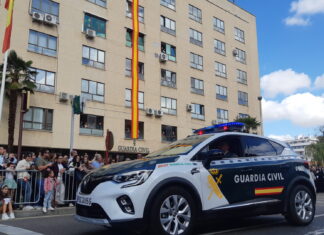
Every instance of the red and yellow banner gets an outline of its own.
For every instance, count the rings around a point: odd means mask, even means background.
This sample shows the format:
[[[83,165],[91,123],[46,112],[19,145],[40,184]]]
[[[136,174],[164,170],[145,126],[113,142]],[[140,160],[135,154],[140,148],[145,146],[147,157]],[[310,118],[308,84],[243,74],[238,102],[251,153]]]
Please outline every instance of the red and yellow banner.
[[[10,43],[11,35],[13,20],[13,14],[14,0],[6,0],[5,4],[5,8],[8,10],[8,14],[6,24],[6,26],[4,38],[2,52],[5,53],[10,47]]]
[[[139,89],[138,74],[138,47],[139,29],[138,10],[139,0],[133,0],[132,11],[133,24],[132,43],[132,138],[137,140],[138,136],[138,123],[139,119],[138,100],[138,93]]]
[[[285,187],[271,187],[267,188],[256,188],[255,190],[255,194],[256,196],[271,195],[281,194],[283,192],[284,188]]]

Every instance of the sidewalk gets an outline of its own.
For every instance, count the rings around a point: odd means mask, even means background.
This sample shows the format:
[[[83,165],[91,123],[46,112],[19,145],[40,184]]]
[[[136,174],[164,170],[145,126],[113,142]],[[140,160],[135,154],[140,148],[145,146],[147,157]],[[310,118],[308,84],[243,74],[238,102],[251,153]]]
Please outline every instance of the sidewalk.
[[[57,208],[53,211],[47,212],[48,213],[43,213],[42,210],[29,210],[31,211],[16,210],[14,211],[16,219],[17,218],[35,217],[41,216],[58,215],[65,215],[74,214],[75,212],[75,207],[60,207],[62,208]]]

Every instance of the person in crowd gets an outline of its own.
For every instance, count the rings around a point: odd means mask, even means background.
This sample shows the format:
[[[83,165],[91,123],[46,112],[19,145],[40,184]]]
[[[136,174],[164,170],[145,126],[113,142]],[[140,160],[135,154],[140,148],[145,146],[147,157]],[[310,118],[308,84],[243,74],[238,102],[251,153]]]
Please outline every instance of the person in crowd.
[[[17,198],[18,196],[17,201],[20,202],[20,201],[24,202],[24,206],[23,210],[32,210],[33,208],[34,207],[30,206],[31,198],[31,184],[30,179],[31,177],[28,171],[29,170],[30,170],[32,160],[31,155],[27,155],[26,154],[25,159],[19,161],[16,167],[16,170],[20,172],[17,173],[17,179],[18,185],[17,189],[18,191]],[[22,196],[22,198],[20,198],[20,193]]]
[[[15,165],[12,161],[11,163],[8,163],[8,168],[7,166],[6,171],[4,185],[7,185],[9,190],[9,194],[12,200],[15,194],[15,190],[17,189],[17,184],[14,178],[15,174],[16,175],[15,169]]]
[[[42,173],[40,174],[38,174],[38,178],[36,182],[36,189],[40,191],[36,194],[37,196],[36,200],[37,206],[36,204],[36,209],[41,209],[42,205],[43,205],[44,195],[44,177],[46,172],[49,171],[53,164],[50,161],[50,154],[49,150],[44,150],[46,151],[43,151],[41,156],[36,159],[36,169]]]
[[[18,162],[15,154],[14,153],[10,153],[7,159],[6,160],[7,165],[8,164],[13,163],[13,164],[17,164],[17,162]]]
[[[64,173],[68,170],[68,166],[63,161],[64,159],[62,155],[60,153],[57,158],[57,161],[53,164],[52,169],[54,173],[54,176],[57,180],[58,185],[57,186],[55,197],[56,203],[59,205],[64,205],[65,203],[64,197],[65,193],[65,186],[63,182],[63,177]]]
[[[78,154],[76,150],[72,150],[70,154],[70,156],[68,160],[68,165],[70,165],[70,164],[73,160]]]
[[[63,163],[68,166],[68,159],[69,159],[68,155],[64,155],[63,158],[62,164]]]
[[[55,190],[57,185],[57,183],[54,177],[54,173],[53,170],[50,170],[45,173],[44,185],[44,189],[45,195],[43,205],[43,212],[47,214],[47,210],[52,211],[54,211],[54,208],[52,207],[52,203],[54,195]]]
[[[143,155],[141,154],[137,154],[137,159],[142,159],[143,157]]]
[[[101,155],[99,154],[95,154],[95,158],[91,165],[92,165],[93,169],[97,169],[103,166],[103,159]]]
[[[13,211],[13,209],[11,199],[9,194],[9,190],[8,186],[4,184],[5,185],[2,185],[0,193],[0,210],[2,213],[2,220],[14,219],[15,217]],[[7,212],[9,212],[9,217],[7,213]]]
[[[5,153],[5,149],[2,147],[0,147],[0,170],[3,169],[5,169],[5,155],[6,157]]]

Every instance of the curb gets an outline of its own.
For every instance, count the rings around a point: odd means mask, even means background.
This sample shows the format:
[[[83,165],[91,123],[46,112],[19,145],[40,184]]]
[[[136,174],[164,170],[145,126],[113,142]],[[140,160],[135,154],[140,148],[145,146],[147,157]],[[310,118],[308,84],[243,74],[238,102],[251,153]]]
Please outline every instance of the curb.
[[[55,208],[55,210],[54,211],[50,211],[46,213],[43,213],[42,210],[29,210],[31,211],[15,210],[14,213],[16,218],[36,217],[40,216],[59,215],[66,215],[75,214],[75,207],[64,207],[62,208]]]

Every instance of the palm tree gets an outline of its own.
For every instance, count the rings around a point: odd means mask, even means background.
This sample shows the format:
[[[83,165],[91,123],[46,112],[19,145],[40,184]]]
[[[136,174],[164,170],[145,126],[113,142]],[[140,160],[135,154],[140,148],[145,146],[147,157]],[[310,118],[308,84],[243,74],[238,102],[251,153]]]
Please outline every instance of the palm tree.
[[[9,97],[9,106],[8,129],[8,151],[9,153],[13,151],[14,135],[15,125],[15,121],[17,110],[17,102],[18,98],[22,93],[24,91],[30,91],[32,94],[36,87],[35,83],[32,78],[37,74],[31,69],[32,61],[26,61],[19,57],[13,49],[8,56],[8,60],[6,76],[5,87],[5,92],[8,99]],[[0,77],[2,76],[3,66],[1,63],[0,68]]]
[[[261,124],[261,122],[259,122],[255,119],[257,118],[253,118],[249,116],[247,117],[238,117],[233,121],[238,122],[240,122],[245,124],[246,129],[249,134],[250,132],[251,128],[252,130],[256,130]]]

